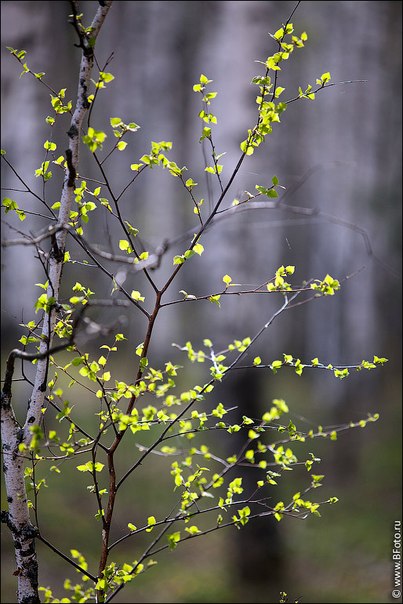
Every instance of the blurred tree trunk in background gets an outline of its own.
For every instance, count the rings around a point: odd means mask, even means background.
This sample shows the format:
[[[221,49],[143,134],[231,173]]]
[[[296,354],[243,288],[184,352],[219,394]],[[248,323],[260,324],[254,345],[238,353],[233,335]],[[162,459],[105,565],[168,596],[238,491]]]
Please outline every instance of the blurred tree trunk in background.
[[[290,572],[285,554],[283,540],[279,530],[279,523],[272,517],[265,517],[249,523],[241,530],[234,532],[233,539],[235,547],[231,557],[234,565],[234,585],[238,598],[237,602],[267,602],[267,592],[278,593],[283,590]],[[244,414],[251,418],[260,418],[262,414],[263,402],[267,407],[272,398],[259,374],[240,370],[236,374],[228,385],[228,399],[239,406]],[[245,492],[253,492],[257,481],[265,475],[260,470],[254,472],[246,471],[242,475]],[[243,443],[239,442],[239,450]]]

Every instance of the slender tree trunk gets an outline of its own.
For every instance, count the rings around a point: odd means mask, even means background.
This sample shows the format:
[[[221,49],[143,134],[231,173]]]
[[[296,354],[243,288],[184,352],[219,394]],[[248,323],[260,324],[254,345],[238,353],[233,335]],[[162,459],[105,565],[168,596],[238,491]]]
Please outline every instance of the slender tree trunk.
[[[284,545],[278,527],[278,523],[272,516],[252,522],[233,534],[233,541],[232,558],[234,566],[234,574],[237,582],[236,589],[241,598],[239,601],[262,602],[262,594],[275,593],[280,591],[286,580],[286,563],[284,555]],[[227,385],[229,399],[234,401],[239,407],[241,412],[253,418],[261,417],[263,408],[262,401],[271,400],[267,382],[262,381],[261,377],[246,371],[240,371],[234,378],[231,383]],[[253,492],[257,479],[256,475],[245,470],[242,474],[243,486],[246,492]]]
[[[35,537],[38,530],[31,524],[24,478],[25,460],[29,451],[32,435],[32,428],[40,425],[46,392],[49,357],[47,353],[51,346],[54,333],[55,317],[54,305],[50,305],[43,317],[42,335],[33,389],[24,425],[20,425],[16,419],[11,402],[12,398],[12,379],[14,366],[15,350],[10,354],[7,365],[6,376],[1,396],[1,428],[5,483],[8,503],[8,512],[2,513],[2,521],[8,525],[13,537],[17,567],[15,573],[18,579],[17,597],[20,604],[36,604],[40,602],[38,591],[38,563],[35,548]],[[90,33],[84,33],[80,28],[76,16],[79,12],[78,2],[71,3],[82,54],[80,67],[77,99],[68,133],[70,146],[66,152],[67,167],[63,185],[58,221],[61,226],[68,223],[70,210],[74,200],[75,179],[79,163],[79,147],[82,123],[89,106],[88,91],[94,59],[94,44],[107,14],[112,4],[112,0],[101,1],[92,22]],[[53,238],[48,267],[49,281],[47,296],[57,301],[59,295],[67,231],[61,228]]]

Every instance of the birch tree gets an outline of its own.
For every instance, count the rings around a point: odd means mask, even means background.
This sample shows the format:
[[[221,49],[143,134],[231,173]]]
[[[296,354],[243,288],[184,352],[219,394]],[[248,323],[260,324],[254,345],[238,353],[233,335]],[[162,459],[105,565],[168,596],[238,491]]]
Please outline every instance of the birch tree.
[[[208,292],[175,290],[181,271],[199,269],[207,232],[238,212],[278,208],[285,188],[275,175],[233,200],[229,193],[242,165],[264,144],[291,104],[314,101],[317,95],[334,86],[329,71],[317,76],[315,83],[297,87],[286,99],[280,73],[294,52],[301,52],[309,37],[305,31],[297,34],[290,19],[271,35],[274,52],[261,62],[262,72],[252,79],[256,90],[256,119],[240,142],[239,159],[224,179],[224,153],[218,152],[215,141],[214,91],[207,75],[201,73],[190,92],[200,98],[200,140],[206,156],[205,172],[215,183],[216,201],[207,209],[199,185],[188,167],[178,165],[172,158],[172,141],[151,141],[149,152],[127,155],[139,124],[112,115],[104,130],[93,124],[93,108],[114,79],[107,62],[102,68],[95,59],[95,43],[113,2],[100,3],[90,26],[85,27],[78,2],[71,2],[71,21],[81,54],[77,102],[66,101],[66,90],[55,91],[42,73],[31,71],[25,51],[9,47],[10,54],[21,64],[25,77],[33,77],[50,92],[53,115],[45,118],[52,129],[58,126],[60,116],[71,115],[66,153],[57,156],[55,142],[45,140],[46,159],[35,172],[45,190],[55,168],[65,173],[59,202],[52,203],[29,187],[3,151],[2,159],[26,189],[46,211],[44,228],[36,233],[18,230],[19,238],[6,240],[3,245],[31,246],[41,265],[46,281],[35,285],[43,290],[35,305],[36,319],[25,324],[26,334],[8,355],[1,400],[4,472],[9,510],[1,515],[15,542],[18,603],[46,602],[60,601],[49,586],[38,587],[38,563],[34,547],[38,539],[81,575],[81,583],[63,582],[68,594],[62,601],[110,602],[132,581],[156,564],[160,552],[175,549],[182,543],[227,527],[241,528],[253,519],[270,516],[275,518],[319,516],[321,505],[337,503],[337,496],[321,501],[315,495],[325,477],[314,470],[321,459],[305,447],[317,438],[336,440],[339,433],[378,420],[377,414],[342,425],[308,430],[298,427],[291,418],[287,402],[276,398],[259,417],[249,417],[217,399],[214,388],[239,370],[268,372],[293,371],[300,376],[307,370],[327,372],[333,379],[346,379],[352,371],[372,370],[388,361],[377,354],[357,363],[335,364],[317,359],[303,360],[286,351],[276,358],[262,358],[253,353],[255,344],[263,339],[277,318],[297,306],[335,295],[350,274],[335,277],[328,274],[295,281],[295,265],[263,267],[261,283],[241,284],[225,271],[220,284],[212,284]],[[200,342],[174,342],[185,363],[203,365],[203,382],[182,387],[187,372],[166,353],[163,367],[154,364],[152,346],[160,319],[169,307],[210,304],[220,313],[231,296],[248,299],[257,295],[276,300],[276,307],[257,319],[254,334],[236,334],[232,341],[223,343],[201,334]],[[68,553],[46,536],[46,514],[41,508],[42,468],[58,474],[63,461],[75,464],[76,471],[88,477],[87,494],[95,504],[100,536],[97,568],[90,568],[86,553],[72,548]],[[129,222],[124,202],[141,176],[151,170],[163,170],[185,196],[194,221],[191,229],[178,237],[161,241],[154,249],[147,249],[141,235],[141,225]],[[138,469],[158,459],[165,463],[165,470],[172,483],[173,502],[160,517],[151,508],[145,517],[137,517],[136,505],[123,533],[116,522],[116,501],[123,485],[132,480],[135,488]],[[68,245],[82,252],[81,263],[90,263],[112,290],[109,298],[98,298],[88,285],[63,277],[63,266],[73,262]],[[124,309],[129,317],[136,313],[145,321],[141,342],[128,342],[120,329],[94,321],[93,312],[103,307]],[[17,421],[12,395],[16,361],[35,364],[35,377],[24,423]],[[302,471],[307,485],[284,501],[275,494],[278,482],[293,468]],[[91,226],[91,212],[100,212],[121,231],[109,249]],[[107,160],[113,154],[126,158],[128,180],[117,191],[111,181]],[[137,538],[147,541],[140,554],[121,565],[113,558],[122,543],[137,543]],[[91,329],[106,337],[96,356],[79,345],[77,336]],[[80,173],[79,150],[82,143],[90,152],[98,178],[87,178]],[[90,398],[93,421],[91,428],[85,427],[75,406],[83,392]],[[113,374],[111,367],[114,354],[131,362],[130,380]],[[2,201],[6,213],[15,212],[23,223],[28,214],[9,196]],[[257,477],[252,489],[245,490],[239,470],[249,469]],[[242,433],[243,444],[228,455],[232,435]],[[134,452],[127,460],[120,443],[130,439]],[[285,211],[309,215],[308,209],[283,206]],[[136,279],[136,289],[125,289],[127,274]],[[58,361],[61,350],[68,354],[68,363]],[[57,431],[47,418],[59,421]],[[28,499],[26,484],[31,488],[32,499]],[[62,379],[69,380],[66,394]],[[168,267],[168,278],[160,269]],[[108,135],[114,142],[107,147]]]
[[[67,167],[61,195],[57,224],[51,235],[52,246],[47,259],[48,283],[46,295],[47,301],[43,316],[41,334],[38,353],[30,354],[17,349],[9,354],[5,378],[1,398],[1,427],[5,484],[7,493],[8,511],[1,520],[6,522],[13,536],[15,550],[18,582],[17,601],[27,604],[39,602],[38,587],[38,565],[35,547],[36,528],[31,523],[25,484],[25,461],[21,452],[25,446],[29,448],[32,438],[32,428],[40,425],[47,387],[49,361],[55,332],[56,314],[56,302],[59,296],[67,232],[62,226],[68,223],[74,200],[74,192],[79,161],[80,135],[84,118],[89,108],[88,94],[94,61],[95,42],[111,6],[112,1],[104,0],[100,5],[89,28],[83,28],[78,15],[78,2],[71,3],[73,13],[72,22],[77,32],[82,55],[80,67],[77,99],[68,133],[69,144],[66,153]],[[12,382],[16,357],[28,360],[37,359],[37,370],[25,421],[22,427],[16,419],[11,402],[12,396]],[[16,57],[22,61],[25,55],[17,52]],[[54,97],[62,104],[60,93]],[[40,74],[33,75],[42,81]]]

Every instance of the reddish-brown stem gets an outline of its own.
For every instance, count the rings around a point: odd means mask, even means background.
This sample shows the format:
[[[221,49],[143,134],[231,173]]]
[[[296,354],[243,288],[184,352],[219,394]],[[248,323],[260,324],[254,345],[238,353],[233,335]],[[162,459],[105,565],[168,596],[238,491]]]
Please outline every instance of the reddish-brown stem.
[[[118,490],[114,460],[115,453],[124,436],[125,432],[123,431],[117,434],[113,442],[107,452],[107,457],[109,480],[109,493],[107,507],[103,521],[102,542],[101,555],[99,565],[99,576],[101,577],[107,563],[109,548],[109,541],[117,490]],[[135,384],[140,381],[144,370],[142,361],[147,355],[155,322],[161,307],[161,299],[162,293],[157,291],[154,309],[149,318],[141,356],[140,359]],[[135,404],[137,396],[133,394],[129,402],[126,413],[130,414]]]
[[[130,234],[125,224],[119,208],[119,198],[121,195],[117,198],[114,194],[110,185],[106,174],[103,168],[102,164],[94,152],[93,156],[101,172],[106,184],[108,190],[111,197],[113,201],[118,218],[120,224],[128,240],[131,244],[131,246],[137,259],[140,260],[140,256],[136,250],[134,245]],[[156,285],[150,275],[147,269],[144,269],[144,274],[145,276],[156,293],[158,295],[158,289]]]

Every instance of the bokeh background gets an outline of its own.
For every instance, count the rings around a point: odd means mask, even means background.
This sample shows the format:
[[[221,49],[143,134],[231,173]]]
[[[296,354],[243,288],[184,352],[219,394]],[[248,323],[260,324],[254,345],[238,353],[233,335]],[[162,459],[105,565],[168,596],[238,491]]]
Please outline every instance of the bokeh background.
[[[183,270],[172,298],[182,289],[196,294],[208,293],[211,282],[219,290],[226,272],[238,283],[261,283],[281,264],[296,264],[298,280],[330,274],[340,279],[352,274],[338,295],[285,313],[268,331],[255,351],[274,360],[286,351],[305,360],[318,357],[325,362],[356,363],[375,354],[391,359],[380,371],[356,373],[343,382],[315,371],[299,376],[239,373],[218,392],[222,401],[237,404],[243,413],[254,415],[273,398],[285,398],[297,423],[307,427],[359,420],[369,412],[380,412],[380,421],[364,430],[348,432],[335,443],[319,442],[314,450],[324,460],[319,471],[326,475],[322,499],[337,494],[341,503],[325,510],[321,519],[255,522],[241,531],[220,531],[162,556],[158,567],[137,580],[115,602],[277,602],[280,589],[305,602],[391,602],[393,521],[400,517],[401,489],[401,2],[305,1],[292,18],[297,32],[307,31],[310,41],[286,63],[280,77],[287,99],[328,70],[334,83],[360,79],[366,82],[338,85],[320,93],[314,103],[304,100],[289,106],[281,123],[255,155],[244,163],[230,193],[231,199],[259,184],[269,186],[274,173],[287,189],[286,204],[320,210],[314,217],[281,209],[244,212],[218,223],[204,238],[205,252],[194,270]],[[200,137],[199,100],[191,88],[202,72],[212,79],[218,123],[214,130],[217,153],[225,152],[223,178],[228,179],[239,156],[239,143],[255,119],[255,87],[249,83],[260,72],[258,64],[276,49],[268,33],[276,31],[292,12],[295,2],[247,1],[115,2],[98,40],[96,55],[101,68],[113,51],[108,69],[116,78],[102,94],[92,118],[95,129],[107,129],[111,115],[141,124],[124,154],[108,162],[108,173],[117,191],[130,177],[129,165],[148,151],[151,139],[174,141],[171,157],[203,187],[207,206],[217,198],[216,182],[206,179]],[[19,78],[20,69],[4,46],[27,50],[28,65],[35,71],[44,71],[53,89],[67,88],[66,98],[74,98],[79,57],[73,28],[67,24],[69,2],[2,1],[2,145],[14,167],[34,189],[39,185],[33,174],[43,159],[43,142],[50,134],[44,119],[51,111],[48,91],[31,77]],[[170,343],[214,337],[220,344],[255,333],[279,302],[260,298],[230,299],[221,310],[210,304],[172,306],[159,326],[152,353],[153,362],[181,359]],[[175,180],[155,169],[142,177],[122,202],[126,218],[140,228],[143,239],[150,249],[194,226],[194,213]],[[92,499],[77,488],[77,472],[66,464],[62,477],[53,480],[42,501],[48,524],[47,536],[64,548],[85,549],[91,562],[96,560]],[[45,280],[31,249],[5,247],[2,257],[2,362],[23,333],[18,323],[32,319],[37,282]],[[120,513],[124,527],[131,509],[166,511],[172,486],[157,463],[139,476],[138,484],[123,491]],[[133,345],[142,340],[143,321],[134,314],[102,311],[95,318],[103,323],[118,324]],[[38,543],[42,584],[57,588],[70,570]],[[8,530],[2,530],[2,602],[15,602],[12,551]],[[79,264],[66,268],[66,280],[87,282],[100,298],[110,295],[111,282]],[[105,244],[107,232],[102,212],[92,222],[91,240]],[[56,171],[47,188],[48,200],[57,201],[63,176]],[[13,399],[22,414],[30,389],[17,383]],[[80,174],[97,179],[91,159],[83,150]],[[116,368],[125,380],[130,378],[129,346]],[[35,201],[23,194],[6,192],[22,206],[37,212]],[[18,188],[16,176],[2,165],[3,188]],[[81,343],[96,352],[102,340],[84,333]],[[87,24],[98,2],[81,2]],[[160,282],[170,272],[171,252],[159,271]],[[47,223],[35,216],[29,226],[34,233]],[[82,421],[90,421],[91,409],[82,398]],[[64,149],[66,134],[60,127],[54,139]],[[193,368],[186,377],[188,384],[203,378]],[[137,277],[127,275],[127,287],[141,288]],[[3,223],[3,239],[16,235]],[[19,226],[7,215],[8,224]]]

